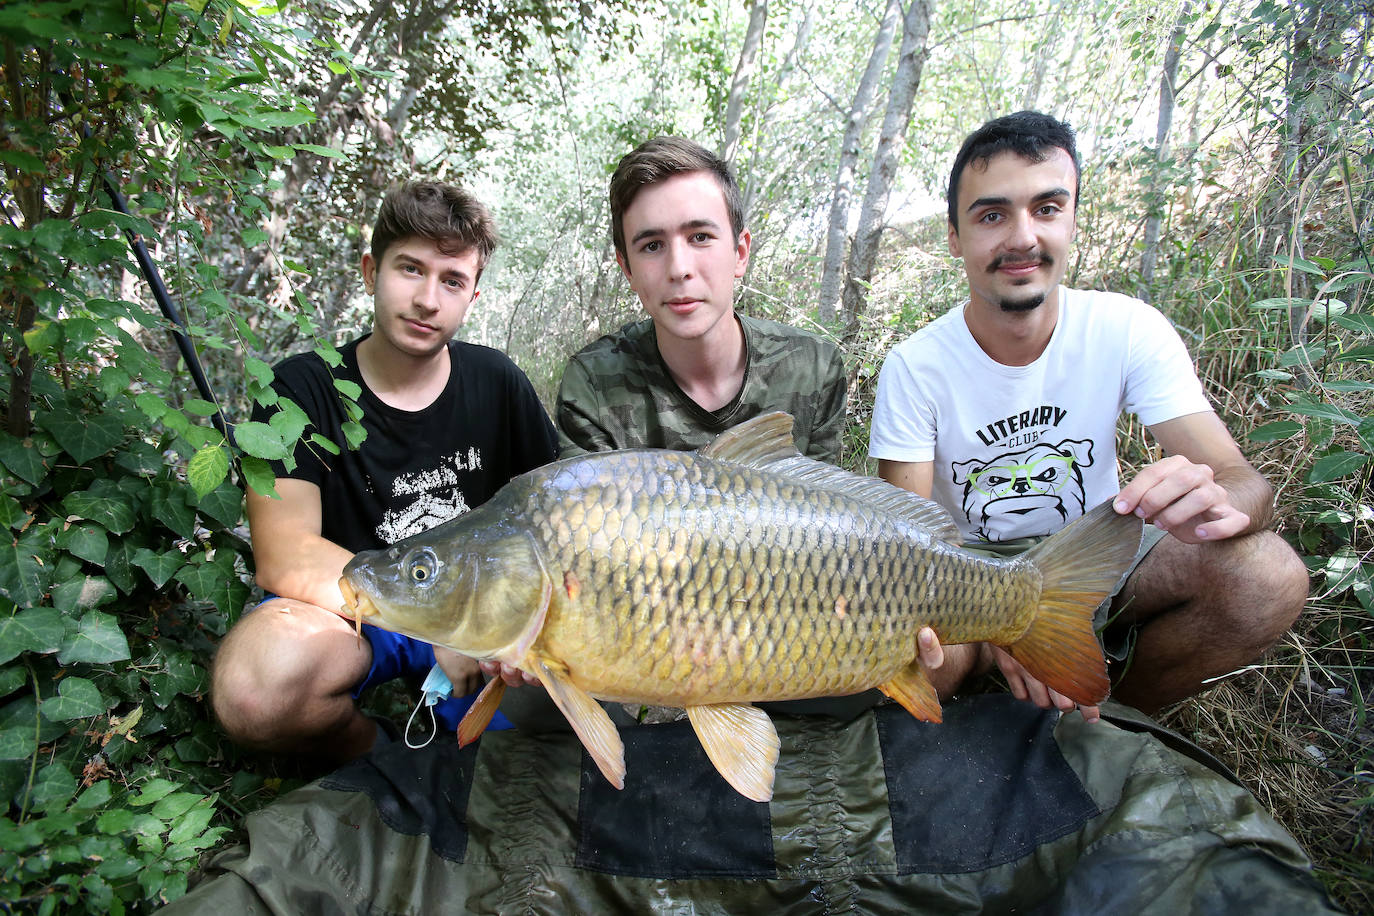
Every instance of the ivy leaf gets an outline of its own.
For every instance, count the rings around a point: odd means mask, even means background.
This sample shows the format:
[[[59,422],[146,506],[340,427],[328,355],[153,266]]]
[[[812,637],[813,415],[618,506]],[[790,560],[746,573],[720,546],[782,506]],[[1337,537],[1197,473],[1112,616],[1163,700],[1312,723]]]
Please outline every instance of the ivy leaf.
[[[60,446],[81,465],[110,451],[124,438],[125,427],[119,419],[103,414],[79,414],[67,408],[59,406],[39,416],[38,424],[52,434]]]
[[[63,616],[53,607],[29,607],[11,616],[0,620],[0,664],[6,663],[25,651],[41,654],[56,652],[60,646],[66,629]]]
[[[213,602],[219,610],[227,615],[239,612],[247,600],[250,590],[242,581],[232,567],[233,554],[221,551],[214,560],[209,562],[189,563],[177,571],[175,579],[186,587],[197,600]],[[227,564],[221,557],[227,559]]]
[[[227,481],[201,498],[196,508],[199,513],[227,528],[233,528],[241,520],[243,505],[243,491]]]
[[[45,700],[40,705],[40,709],[44,716],[53,721],[65,721],[101,715],[107,711],[108,705],[95,684],[87,679],[73,676],[65,678],[58,684],[58,695]]]
[[[108,603],[118,595],[114,587],[105,577],[83,576],[75,576],[59,583],[52,591],[52,599],[54,607],[63,612],[69,613],[75,611],[92,609]]]
[[[30,513],[26,512],[18,500],[6,494],[0,493],[0,525],[6,528],[22,530],[29,522],[32,517]]]
[[[104,566],[109,550],[109,539],[104,529],[90,525],[78,525],[68,530],[64,547],[73,555],[99,566]]]
[[[53,567],[51,551],[41,530],[32,530],[14,541],[0,541],[0,594],[20,607],[32,607],[41,601],[52,579]]]
[[[121,538],[113,544],[108,553],[104,568],[105,575],[121,592],[128,594],[132,592],[136,584],[131,565],[131,558],[136,548]]]
[[[1320,458],[1314,464],[1307,478],[1308,483],[1319,484],[1347,476],[1361,469],[1368,462],[1368,456],[1359,452],[1342,451]]]
[[[62,499],[62,507],[66,515],[97,522],[113,534],[124,534],[132,529],[136,521],[136,513],[128,497],[105,481],[99,481],[86,491],[70,493]]]
[[[161,589],[177,570],[185,564],[185,558],[178,550],[174,549],[159,553],[147,548],[137,548],[131,562],[143,570],[156,588]]]
[[[266,424],[254,421],[237,424],[235,431],[237,444],[243,451],[252,456],[269,460],[283,460],[289,455],[280,432]]]
[[[191,459],[187,468],[187,478],[197,496],[202,498],[217,488],[227,477],[230,464],[227,450],[222,446],[216,445],[199,450]]]
[[[0,730],[0,760],[23,760],[31,757],[37,749],[37,741],[34,727],[11,727]]]
[[[131,657],[127,639],[112,615],[93,610],[83,615],[77,631],[65,638],[58,654],[59,664],[66,665],[82,662],[100,664],[125,660]]]
[[[30,484],[37,485],[47,474],[47,463],[31,439],[19,440],[7,433],[0,432],[0,461],[10,473]]]
[[[154,516],[169,529],[184,538],[193,538],[195,530],[195,512],[188,504],[182,490],[165,483],[158,483],[152,490],[150,498],[150,508]]]

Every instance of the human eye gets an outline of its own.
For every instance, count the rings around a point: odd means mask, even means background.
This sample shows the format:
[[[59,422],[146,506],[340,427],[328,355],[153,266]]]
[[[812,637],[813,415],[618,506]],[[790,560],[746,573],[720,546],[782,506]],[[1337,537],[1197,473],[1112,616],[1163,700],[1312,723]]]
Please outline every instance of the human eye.
[[[991,225],[1001,221],[1004,216],[999,211],[991,210],[985,212],[978,216],[976,223]]]
[[[695,244],[704,244],[710,242],[714,237],[711,233],[704,231],[697,231],[690,236],[690,241]]]
[[[652,240],[647,242],[640,247],[640,251],[643,253],[654,253],[658,251],[662,248],[662,242],[658,240]]]
[[[459,292],[465,287],[462,278],[456,277],[445,278],[444,284],[450,291]]]

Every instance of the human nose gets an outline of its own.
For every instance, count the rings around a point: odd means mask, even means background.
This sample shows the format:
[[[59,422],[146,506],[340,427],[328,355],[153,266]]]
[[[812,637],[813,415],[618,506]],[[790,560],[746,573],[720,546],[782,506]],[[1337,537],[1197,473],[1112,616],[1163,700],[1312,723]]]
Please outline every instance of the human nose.
[[[669,278],[673,280],[681,280],[690,277],[692,273],[692,260],[690,247],[680,240],[675,240],[668,243],[667,250],[667,269]]]
[[[439,279],[435,277],[424,277],[416,287],[412,302],[422,310],[429,311],[437,310]]]
[[[1036,245],[1036,238],[1033,222],[1029,214],[1022,213],[1011,216],[1007,221],[1008,232],[1006,239],[1006,247],[1016,250],[1030,249]]]

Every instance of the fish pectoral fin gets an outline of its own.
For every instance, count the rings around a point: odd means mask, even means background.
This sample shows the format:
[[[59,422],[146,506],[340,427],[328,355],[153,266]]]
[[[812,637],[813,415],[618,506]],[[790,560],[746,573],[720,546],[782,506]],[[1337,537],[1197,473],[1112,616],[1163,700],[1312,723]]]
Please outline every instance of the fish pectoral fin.
[[[506,684],[499,676],[490,679],[463,717],[457,728],[457,738],[460,747],[466,746],[477,739],[490,723],[504,695]]]
[[[593,697],[570,681],[566,667],[552,660],[538,659],[535,663],[540,680],[557,706],[567,719],[600,771],[610,783],[618,789],[623,789],[625,772],[624,749],[617,730],[607,713]]]
[[[935,689],[919,660],[915,660],[887,682],[879,685],[880,690],[898,703],[919,720],[938,723],[942,721],[942,709]]]
[[[780,745],[776,731],[766,712],[749,704],[722,704],[686,708],[689,719],[707,755],[725,780],[742,795],[755,801],[764,802],[771,800]]]

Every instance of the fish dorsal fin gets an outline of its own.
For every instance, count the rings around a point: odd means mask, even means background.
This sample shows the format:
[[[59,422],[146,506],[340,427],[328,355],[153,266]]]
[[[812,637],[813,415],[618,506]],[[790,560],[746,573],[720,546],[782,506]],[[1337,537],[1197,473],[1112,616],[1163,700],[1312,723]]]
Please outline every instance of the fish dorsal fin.
[[[793,439],[793,417],[781,410],[760,415],[737,425],[719,435],[698,451],[701,456],[760,468],[769,467],[780,461],[800,456]]]
[[[720,704],[686,708],[689,719],[707,755],[725,780],[742,795],[755,801],[766,802],[771,799],[780,744],[775,728],[765,711],[748,704]]]
[[[605,778],[617,789],[623,789],[625,772],[623,744],[615,726],[606,712],[592,696],[572,683],[565,666],[549,659],[540,659],[536,662],[537,674],[553,700],[572,726],[575,732]]]
[[[955,545],[961,543],[962,537],[950,514],[938,504],[878,479],[854,474],[838,467],[803,456],[797,449],[793,437],[793,417],[785,412],[777,411],[757,416],[722,433],[699,451],[701,456],[745,465],[784,475],[813,486],[828,489],[862,501],[876,509],[903,517],[929,530],[937,538]]]

